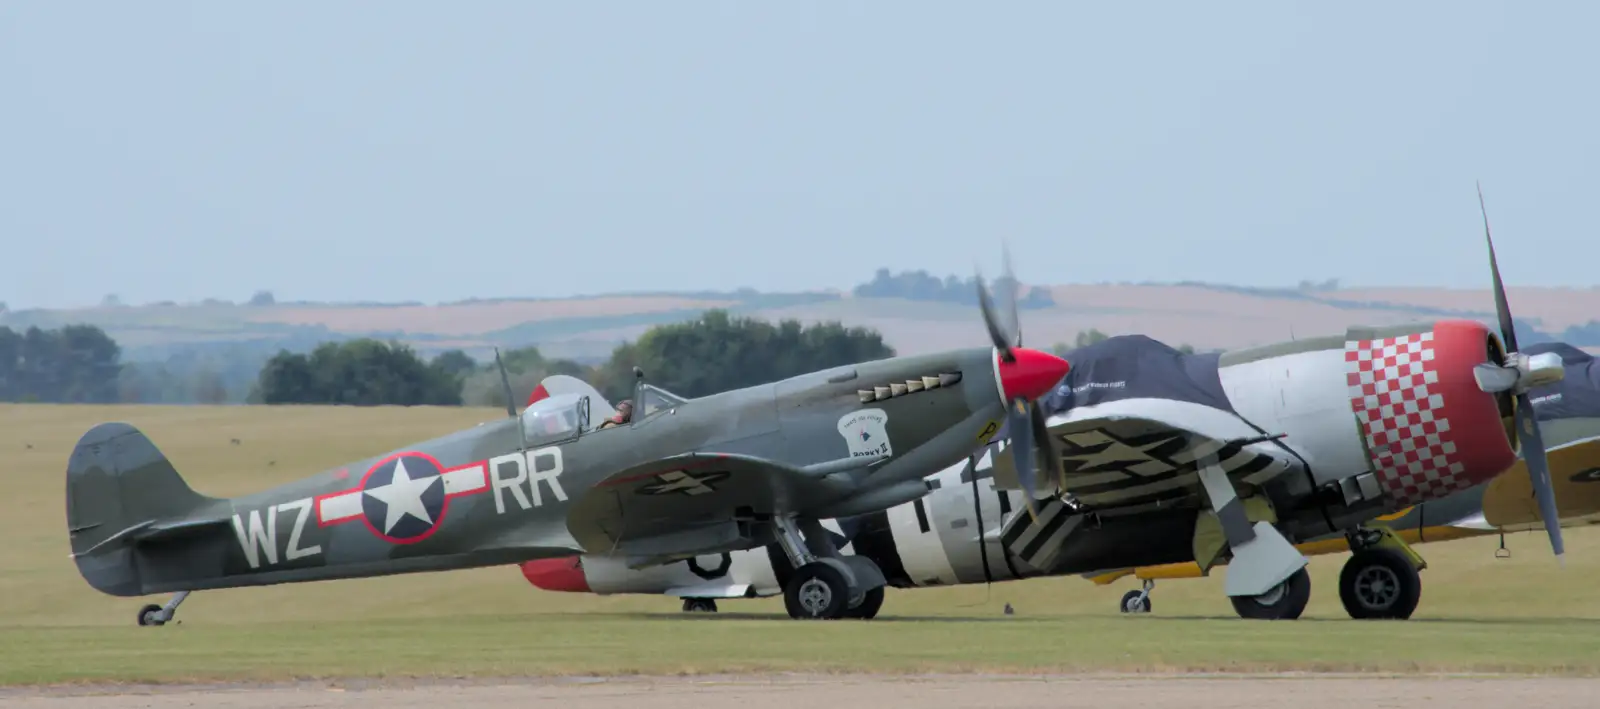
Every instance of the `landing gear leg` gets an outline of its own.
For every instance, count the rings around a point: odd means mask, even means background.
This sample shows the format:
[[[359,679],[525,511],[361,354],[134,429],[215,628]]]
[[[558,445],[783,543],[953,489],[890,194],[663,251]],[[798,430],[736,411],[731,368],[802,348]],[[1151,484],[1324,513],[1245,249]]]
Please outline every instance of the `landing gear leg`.
[[[704,598],[684,598],[682,605],[682,611],[686,613],[704,612],[705,613],[716,613],[718,609],[714,599]]]
[[[831,536],[818,520],[806,519],[798,522],[798,528],[803,534],[807,547],[817,558],[819,562],[833,564],[845,575],[851,594],[841,617],[855,619],[872,619],[877,615],[883,602],[886,579],[877,564],[867,557],[859,555],[843,556]]]
[[[165,605],[148,604],[140,610],[138,616],[138,625],[143,626],[161,626],[172,620],[178,607],[190,595],[189,590],[176,593]]]
[[[778,543],[795,569],[785,587],[785,607],[792,619],[836,619],[842,617],[852,594],[847,578],[840,569],[815,556],[807,546],[793,520],[784,516],[776,516],[773,521]]]
[[[878,567],[869,558],[858,556],[842,557],[820,524],[814,520],[804,520],[806,534],[802,536],[800,528],[793,518],[780,516],[773,519],[774,530],[779,544],[795,571],[785,585],[785,606],[791,617],[798,619],[835,619],[847,617],[867,618],[875,615],[881,603],[881,591],[886,581]]]
[[[1347,536],[1353,553],[1340,574],[1340,598],[1347,612],[1353,619],[1408,619],[1414,612],[1420,600],[1421,587],[1420,570],[1427,567],[1424,560],[1388,528],[1357,529]]]
[[[1123,614],[1146,614],[1151,612],[1152,608],[1150,597],[1155,584],[1154,579],[1144,579],[1142,590],[1132,590],[1126,593],[1122,598],[1119,609]]]

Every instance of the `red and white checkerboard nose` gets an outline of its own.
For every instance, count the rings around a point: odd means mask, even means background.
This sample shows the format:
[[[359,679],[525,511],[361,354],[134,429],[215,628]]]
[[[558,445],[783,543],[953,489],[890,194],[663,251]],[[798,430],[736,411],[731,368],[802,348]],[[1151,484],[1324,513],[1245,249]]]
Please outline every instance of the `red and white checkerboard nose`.
[[[1516,459],[1494,395],[1481,391],[1473,375],[1473,367],[1489,360],[1492,335],[1487,327],[1474,321],[1452,320],[1436,322],[1432,330],[1387,338],[1347,342],[1345,355],[1351,403],[1367,444],[1370,460],[1383,490],[1399,505],[1413,505],[1482,484],[1509,468]]]

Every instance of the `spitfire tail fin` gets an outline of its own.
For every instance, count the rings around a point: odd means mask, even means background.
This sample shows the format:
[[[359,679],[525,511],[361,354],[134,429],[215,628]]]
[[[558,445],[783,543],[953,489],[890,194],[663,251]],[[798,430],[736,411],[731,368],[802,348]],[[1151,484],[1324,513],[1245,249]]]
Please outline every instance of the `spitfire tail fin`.
[[[152,584],[144,575],[162,575],[162,559],[136,558],[138,542],[173,536],[211,523],[194,516],[220,500],[195,493],[151,441],[134,427],[124,423],[103,423],[91,429],[78,442],[68,463],[66,487],[67,519],[73,557],[83,577],[94,588],[108,594],[122,596],[143,595]]]

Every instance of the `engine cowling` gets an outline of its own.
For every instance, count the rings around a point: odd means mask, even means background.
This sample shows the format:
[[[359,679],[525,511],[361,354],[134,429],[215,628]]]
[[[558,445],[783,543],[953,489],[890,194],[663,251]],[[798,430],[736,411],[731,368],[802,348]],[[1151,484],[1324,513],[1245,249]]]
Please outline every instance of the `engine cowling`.
[[[1317,487],[1337,487],[1347,504],[1393,510],[1444,497],[1488,481],[1510,467],[1515,460],[1511,398],[1481,391],[1472,371],[1480,363],[1503,361],[1503,351],[1496,336],[1483,324],[1466,320],[1442,320],[1423,327],[1351,328],[1343,338],[1320,338],[1222,355],[1218,372],[1230,402],[1239,414],[1268,430],[1287,433],[1286,442],[1307,460]]]
[[[1389,497],[1402,506],[1440,498],[1492,480],[1517,460],[1513,445],[1514,427],[1507,426],[1511,398],[1481,391],[1472,370],[1484,362],[1502,363],[1504,355],[1497,338],[1482,324],[1470,321],[1442,321],[1426,332],[1350,342],[1345,351],[1350,398],[1376,477]]]

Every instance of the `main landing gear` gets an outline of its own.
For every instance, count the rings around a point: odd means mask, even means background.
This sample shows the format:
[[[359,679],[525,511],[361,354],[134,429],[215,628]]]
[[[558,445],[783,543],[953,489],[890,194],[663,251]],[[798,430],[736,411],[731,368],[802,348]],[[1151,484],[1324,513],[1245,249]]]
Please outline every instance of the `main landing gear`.
[[[1303,567],[1282,582],[1271,588],[1266,593],[1254,596],[1235,596],[1229,598],[1235,610],[1241,618],[1259,620],[1291,620],[1298,619],[1304,611],[1309,601],[1311,589],[1311,579],[1306,569]]]
[[[803,537],[795,519],[777,516],[773,521],[778,542],[794,569],[784,588],[785,607],[792,619],[870,619],[876,616],[883,602],[885,579],[881,571],[871,560],[861,556],[841,556],[829,536],[815,519],[800,521],[805,528]]]
[[[176,593],[165,605],[149,604],[140,609],[137,620],[139,626],[161,626],[172,620],[178,607],[190,595],[189,590]]]
[[[1388,528],[1357,529],[1347,536],[1353,553],[1341,572],[1339,586],[1341,602],[1352,619],[1408,619],[1414,612],[1420,601],[1421,585],[1420,570],[1427,567],[1424,560]]]

